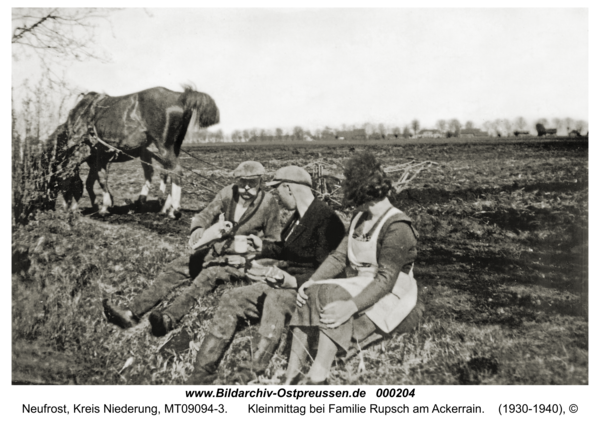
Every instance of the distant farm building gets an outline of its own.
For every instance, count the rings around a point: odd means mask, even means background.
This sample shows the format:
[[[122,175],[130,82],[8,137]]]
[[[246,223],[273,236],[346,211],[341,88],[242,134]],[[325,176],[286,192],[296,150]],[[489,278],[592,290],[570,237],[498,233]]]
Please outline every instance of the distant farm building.
[[[548,128],[547,130],[542,123],[537,123],[536,126],[536,130],[538,134],[539,137],[546,136],[556,136],[557,134],[557,129]]]
[[[417,135],[418,138],[440,138],[444,136],[442,134],[439,130],[435,129],[422,129]]]
[[[355,130],[347,131],[338,131],[336,135],[336,139],[347,140],[351,140],[355,139],[360,140],[366,140],[367,138],[366,132],[365,129],[353,129]]]
[[[570,136],[568,137],[581,137],[581,133],[579,131],[575,130],[571,130],[568,135]]]
[[[517,137],[526,137],[530,135],[530,132],[528,131],[521,131],[517,130],[516,132],[515,130],[513,134]]]
[[[459,137],[462,138],[486,137],[488,137],[487,133],[477,128],[467,128],[469,129],[464,129],[460,131]]]

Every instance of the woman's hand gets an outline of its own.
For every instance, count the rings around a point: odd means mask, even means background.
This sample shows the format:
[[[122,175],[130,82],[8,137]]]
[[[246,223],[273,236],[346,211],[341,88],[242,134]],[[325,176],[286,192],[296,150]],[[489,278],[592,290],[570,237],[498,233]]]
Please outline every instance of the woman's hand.
[[[308,297],[305,293],[306,289],[316,283],[312,280],[308,280],[308,281],[303,284],[303,285],[299,287],[297,296],[296,303],[298,307],[303,307],[303,306],[306,302],[308,298]]]
[[[322,323],[329,328],[336,328],[352,317],[358,310],[355,303],[351,300],[345,301],[336,301],[326,305],[320,315]]]

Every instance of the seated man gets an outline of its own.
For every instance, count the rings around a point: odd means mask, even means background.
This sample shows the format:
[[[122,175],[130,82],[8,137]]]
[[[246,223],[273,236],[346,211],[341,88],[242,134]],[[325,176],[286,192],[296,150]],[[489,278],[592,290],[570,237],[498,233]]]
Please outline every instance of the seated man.
[[[344,237],[345,229],[340,219],[330,207],[320,200],[314,198],[311,189],[312,184],[310,175],[303,169],[296,166],[289,166],[279,169],[276,173],[273,181],[266,184],[277,188],[277,193],[284,207],[295,212],[283,229],[280,242],[265,242],[260,257],[278,259],[278,266],[287,270],[275,269],[275,274],[282,276],[280,280],[271,280],[271,285],[263,282],[234,289],[223,295],[208,331],[197,354],[194,372],[187,382],[191,384],[212,384],[216,377],[216,372],[221,359],[234,336],[239,321],[246,318],[261,318],[259,330],[260,339],[253,351],[252,359],[248,363],[240,365],[241,369],[237,376],[238,381],[244,384],[264,372],[278,346],[286,324],[294,310],[297,288],[307,281],[314,271],[337,246]]]
[[[137,324],[142,315],[151,309],[176,288],[190,279],[195,279],[190,287],[181,294],[169,308],[162,312],[155,311],[149,316],[154,336],[162,336],[172,329],[174,324],[187,314],[194,305],[197,299],[212,290],[217,281],[228,278],[237,269],[219,260],[226,251],[222,242],[213,242],[170,263],[157,278],[153,285],[144,290],[125,308],[112,305],[105,299],[103,303],[106,316],[109,321],[123,328],[128,328]],[[281,228],[278,203],[273,196],[261,189],[261,184],[264,167],[258,162],[248,161],[240,164],[233,173],[237,183],[224,187],[209,205],[193,218],[191,225],[190,248],[201,242],[206,229],[213,229],[220,219],[234,224],[227,234],[228,240],[235,235],[248,235],[259,244],[260,240],[257,235],[262,234],[264,241],[279,242]],[[244,274],[242,269],[237,271],[241,278]],[[210,267],[202,266],[213,263]]]

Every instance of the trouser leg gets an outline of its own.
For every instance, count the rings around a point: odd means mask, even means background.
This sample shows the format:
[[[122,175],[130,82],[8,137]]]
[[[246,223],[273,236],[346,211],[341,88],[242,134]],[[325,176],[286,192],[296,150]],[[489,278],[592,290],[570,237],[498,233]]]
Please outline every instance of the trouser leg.
[[[261,336],[269,339],[276,340],[280,339],[289,320],[296,307],[295,303],[297,294],[296,290],[282,289],[276,289],[270,288],[265,299],[259,330]]]
[[[275,289],[270,287],[264,291],[266,295],[264,302],[259,330],[260,339],[253,344],[252,357],[251,361],[241,363],[239,366],[241,374],[239,376],[241,382],[245,383],[259,375],[263,374],[267,368],[279,344],[286,325],[295,309],[296,290],[291,290]],[[247,371],[251,372],[249,375]]]
[[[139,317],[148,311],[167,296],[169,293],[179,286],[200,273],[203,258],[207,255],[207,250],[201,250],[189,255],[183,256],[168,264],[165,270],[159,274],[152,285],[147,288],[134,298],[129,307],[134,314]]]
[[[245,318],[257,318],[260,314],[262,300],[265,296],[264,291],[269,286],[257,284],[252,286],[238,288],[224,294],[220,301],[216,312],[211,323],[208,333],[205,337],[197,354],[194,368],[194,372],[189,382],[200,384],[205,381],[210,381],[211,377],[216,374],[219,364],[234,336],[239,320]]]
[[[163,313],[168,315],[175,322],[180,321],[194,306],[198,300],[214,290],[217,284],[230,281],[231,277],[243,275],[243,271],[239,271],[232,267],[212,266],[201,271],[196,277],[192,283]]]

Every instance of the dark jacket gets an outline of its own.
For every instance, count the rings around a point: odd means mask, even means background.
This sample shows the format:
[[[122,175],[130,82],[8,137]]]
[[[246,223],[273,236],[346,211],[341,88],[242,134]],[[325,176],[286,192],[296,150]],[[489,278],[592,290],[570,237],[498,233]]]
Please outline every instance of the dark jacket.
[[[234,226],[235,230],[232,234],[245,235],[260,235],[264,240],[279,241],[281,229],[279,214],[279,207],[274,197],[270,194],[261,189],[256,197],[242,216],[238,224]],[[191,233],[198,228],[202,228],[206,229],[217,222],[220,214],[223,213],[226,221],[233,222],[235,210],[239,197],[237,186],[233,185],[229,185],[220,190],[210,204],[193,218],[191,224]]]
[[[299,287],[306,282],[317,268],[338,245],[344,237],[345,228],[342,222],[332,208],[322,201],[315,198],[298,224],[294,225],[299,216],[296,211],[286,224],[281,234],[281,242],[264,242],[260,257],[276,259],[287,262],[286,271],[295,276]]]

